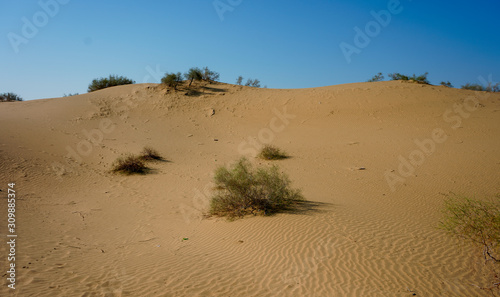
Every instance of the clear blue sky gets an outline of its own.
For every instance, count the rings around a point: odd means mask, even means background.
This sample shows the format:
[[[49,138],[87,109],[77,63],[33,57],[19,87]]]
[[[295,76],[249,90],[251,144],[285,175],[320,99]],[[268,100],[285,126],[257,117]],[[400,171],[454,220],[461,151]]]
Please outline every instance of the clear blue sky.
[[[372,27],[370,43],[350,56],[352,62],[348,63],[340,47],[341,42],[355,46],[355,26],[365,32],[366,25],[375,20],[370,11],[388,10],[388,3],[395,0],[360,1],[356,0],[286,0],[232,0],[122,1],[30,0],[16,1],[0,0],[0,92],[13,92],[28,100],[42,98],[59,97],[66,93],[84,93],[92,79],[113,74],[123,75],[140,82],[159,82],[160,77],[154,73],[159,64],[160,73],[184,71],[193,66],[206,66],[220,73],[222,82],[234,83],[239,74],[247,78],[257,78],[270,88],[304,88],[365,81],[378,72],[388,73],[421,74],[428,71],[431,83],[436,84],[443,80],[450,81],[456,88],[468,82],[478,82],[476,77],[492,75],[494,81],[500,81],[500,4],[499,0],[477,1],[434,1],[400,0],[397,14],[391,13],[391,19],[387,26]],[[222,21],[213,3],[227,4]],[[32,33],[23,20],[28,20],[38,30]],[[39,3],[52,3],[46,13]]]

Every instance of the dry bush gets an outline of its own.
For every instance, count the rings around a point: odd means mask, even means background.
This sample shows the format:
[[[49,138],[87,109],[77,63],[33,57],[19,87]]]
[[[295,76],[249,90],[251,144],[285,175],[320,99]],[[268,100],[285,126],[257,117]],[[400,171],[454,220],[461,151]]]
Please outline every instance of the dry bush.
[[[271,145],[265,145],[261,150],[258,156],[259,157],[266,160],[277,160],[289,158],[287,154],[276,147]]]
[[[225,216],[232,218],[239,217],[249,214],[269,215],[281,211],[293,209],[299,201],[304,200],[299,190],[291,188],[289,179],[287,175],[279,171],[278,167],[274,166],[269,168],[260,168],[254,169],[247,159],[243,158],[229,168],[223,167],[219,167],[215,173],[214,180],[216,185],[215,192],[210,201],[210,215]]]
[[[112,165],[112,171],[116,173],[120,173],[128,175],[135,174],[145,174],[149,168],[145,164],[140,156],[129,155],[127,156],[118,158]]]

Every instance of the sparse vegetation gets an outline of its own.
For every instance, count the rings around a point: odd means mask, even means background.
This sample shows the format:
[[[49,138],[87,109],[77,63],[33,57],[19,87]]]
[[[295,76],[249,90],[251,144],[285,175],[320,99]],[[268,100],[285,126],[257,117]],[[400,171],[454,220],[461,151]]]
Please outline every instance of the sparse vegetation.
[[[164,77],[161,80],[161,82],[169,87],[173,87],[175,91],[176,90],[178,85],[182,82],[182,75],[179,71],[178,73],[166,73]]]
[[[133,84],[136,82],[132,80],[123,76],[110,75],[108,78],[103,78],[95,79],[89,84],[88,88],[88,92],[91,92],[103,89],[110,87],[121,85]]]
[[[23,99],[21,97],[14,93],[10,92],[6,93],[1,93],[0,96],[0,102],[8,102],[23,101]]]
[[[384,76],[381,72],[379,73],[371,78],[371,79],[366,82],[375,82],[382,81],[384,80]]]
[[[500,92],[500,83],[493,84],[492,82],[488,82],[488,86],[484,86],[476,83],[468,83],[464,85],[461,86],[461,89],[477,91],[496,92]]]
[[[238,85],[242,85],[243,78],[240,74],[240,76],[238,76],[236,83]]]
[[[409,81],[417,83],[426,84],[430,84],[430,83],[427,78],[428,72],[425,73],[425,74],[418,76],[417,77],[414,73],[411,77],[398,73],[394,73],[387,75],[393,80],[398,80]]]
[[[248,79],[246,83],[245,82],[245,86],[248,86],[260,88],[261,87],[260,82],[258,79]]]
[[[64,94],[63,97],[67,97],[79,95],[79,93],[73,93],[75,94],[70,93],[68,94]]]
[[[259,157],[266,160],[277,160],[284,159],[288,158],[287,154],[276,147],[271,145],[265,145],[261,150],[258,156]]]
[[[159,154],[160,153],[151,147],[147,146],[145,146],[140,155],[140,159],[144,160],[144,161],[163,160],[163,157]]]
[[[194,68],[190,68],[184,75],[185,79],[190,81],[189,86],[190,88],[194,80],[200,81],[203,79],[203,75],[202,70],[196,67],[192,67]]]
[[[127,156],[118,158],[113,164],[112,167],[113,167],[112,171],[116,173],[120,173],[128,175],[135,174],[145,174],[149,168],[145,164],[143,160],[140,156],[129,155]]]
[[[219,80],[220,75],[216,72],[211,70],[207,67],[204,67],[202,71],[202,78],[203,80],[208,82],[211,83]]]
[[[440,84],[441,86],[445,86],[451,88],[453,88],[453,86],[449,81],[445,82],[443,80]]]
[[[456,196],[449,198],[445,201],[444,218],[439,227],[447,233],[470,242],[482,249],[484,259],[486,260],[485,264],[491,269],[492,277],[492,286],[482,289],[495,289],[500,291],[500,195],[498,195],[494,201],[487,202],[469,199],[470,198]]]
[[[261,215],[267,215],[286,210],[293,209],[296,204],[304,199],[299,190],[291,188],[288,176],[280,171],[276,166],[269,168],[262,168],[254,169],[247,159],[242,158],[230,168],[222,167],[218,168],[215,172],[214,180],[216,185],[215,192],[210,201],[210,215],[227,216],[231,218],[240,217],[248,214]]]

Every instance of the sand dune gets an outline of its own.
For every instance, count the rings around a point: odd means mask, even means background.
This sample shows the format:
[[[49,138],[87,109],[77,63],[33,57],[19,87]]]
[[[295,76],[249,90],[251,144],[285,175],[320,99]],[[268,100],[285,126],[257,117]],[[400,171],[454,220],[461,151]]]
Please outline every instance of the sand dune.
[[[451,192],[481,199],[500,193],[500,95],[393,81],[374,83],[361,83],[309,89],[286,90],[258,89],[217,83],[196,96],[166,90],[163,86],[154,84],[127,85],[72,97],[0,104],[0,195],[7,192],[7,183],[15,182],[17,191],[17,224],[16,291],[0,286],[1,296],[413,296],[490,296],[473,285],[484,285],[487,280],[473,248],[447,236],[437,228],[443,200]],[[277,162],[311,203],[302,212],[264,217],[250,217],[232,222],[215,218],[204,218],[214,169],[246,155],[254,164],[271,164],[254,158],[255,148],[269,141],[293,157]],[[151,163],[152,173],[140,177],[110,174],[111,163],[122,154],[139,152],[146,144],[156,149],[169,161]],[[6,244],[0,246],[2,269],[8,266]],[[6,238],[6,218],[0,222],[1,237]],[[6,199],[1,199],[1,210],[6,213]]]

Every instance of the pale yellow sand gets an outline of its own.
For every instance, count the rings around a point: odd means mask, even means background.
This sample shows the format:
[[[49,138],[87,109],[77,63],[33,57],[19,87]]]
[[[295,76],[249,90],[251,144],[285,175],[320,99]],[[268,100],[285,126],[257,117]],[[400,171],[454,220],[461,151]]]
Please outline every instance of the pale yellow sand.
[[[218,89],[197,97],[168,93],[160,85],[150,84],[122,86],[73,97],[0,104],[0,139],[1,239],[6,241],[6,183],[15,182],[17,191],[17,282],[15,291],[8,289],[3,275],[0,296],[412,296],[489,296],[474,286],[486,284],[473,250],[468,244],[459,249],[458,242],[437,229],[443,200],[451,192],[481,199],[500,193],[500,95],[397,82],[352,84],[312,89],[286,90],[258,89],[221,84],[210,86]],[[261,144],[269,140],[293,157],[277,162],[308,200],[317,203],[301,214],[280,214],[270,217],[251,217],[231,222],[220,219],[203,219],[202,212],[207,206],[212,173],[217,166],[231,163],[246,154],[254,164],[270,165],[247,154],[252,151],[249,138]],[[109,173],[111,163],[123,153],[138,153],[146,144],[156,148],[169,162],[150,163],[155,172],[142,176],[122,176]],[[418,156],[416,140],[430,139],[435,128],[443,129],[448,138],[435,146],[411,175],[395,183],[393,192],[386,180],[387,171],[398,175],[399,157]],[[95,146],[85,147],[85,133],[100,128],[94,135]],[[7,244],[0,245],[2,272],[7,264]],[[446,112],[465,102],[466,106],[462,115]],[[85,153],[66,159],[68,147]]]

